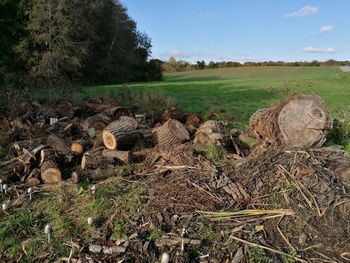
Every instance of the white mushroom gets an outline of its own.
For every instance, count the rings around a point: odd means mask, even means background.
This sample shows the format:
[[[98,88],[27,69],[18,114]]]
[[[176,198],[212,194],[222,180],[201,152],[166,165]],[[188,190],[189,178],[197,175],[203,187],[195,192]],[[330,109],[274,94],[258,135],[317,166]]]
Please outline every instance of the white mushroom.
[[[44,233],[47,234],[48,238],[48,243],[50,243],[50,236],[52,229],[50,225],[48,224],[47,224],[44,229]]]
[[[168,263],[170,260],[170,255],[168,253],[164,253],[162,254],[161,263]]]
[[[90,226],[93,224],[93,218],[92,217],[88,217],[87,221]]]
[[[5,196],[7,193],[8,188],[9,188],[7,184],[4,184],[3,183],[2,188],[4,190]]]
[[[96,193],[97,187],[94,183],[94,185],[92,185],[91,189],[92,195],[95,195]]]
[[[32,199],[32,195],[33,189],[34,188],[30,187],[27,189],[27,193],[29,194],[29,199],[31,200]]]
[[[5,211],[7,211],[9,209],[9,205],[7,203],[3,203],[2,205],[2,209]]]

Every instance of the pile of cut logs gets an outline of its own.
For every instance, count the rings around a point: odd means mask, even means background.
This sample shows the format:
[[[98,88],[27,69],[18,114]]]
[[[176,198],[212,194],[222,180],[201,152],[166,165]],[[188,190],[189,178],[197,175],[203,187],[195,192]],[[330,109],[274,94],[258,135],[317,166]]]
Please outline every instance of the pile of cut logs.
[[[168,148],[178,144],[189,143],[204,145],[213,144],[231,148],[236,154],[247,155],[243,148],[238,130],[232,130],[229,135],[224,135],[224,127],[221,122],[210,120],[203,123],[198,113],[185,113],[177,108],[149,114],[136,114],[130,109],[120,106],[118,102],[112,99],[104,100],[99,99],[89,100],[83,107],[76,107],[68,100],[61,99],[51,107],[46,107],[34,102],[21,100],[1,116],[1,132],[8,134],[12,141],[10,152],[11,158],[0,162],[0,179],[8,181],[21,181],[33,186],[43,183],[53,184],[69,178],[76,184],[84,179],[98,180],[114,175],[119,166],[131,163],[135,160],[133,153],[145,147],[161,147]],[[318,147],[323,144],[332,123],[330,113],[320,97],[314,94],[297,94],[287,98],[274,107],[258,111],[252,116],[250,124],[251,130],[260,141],[259,145],[282,145],[290,147],[303,148]]]

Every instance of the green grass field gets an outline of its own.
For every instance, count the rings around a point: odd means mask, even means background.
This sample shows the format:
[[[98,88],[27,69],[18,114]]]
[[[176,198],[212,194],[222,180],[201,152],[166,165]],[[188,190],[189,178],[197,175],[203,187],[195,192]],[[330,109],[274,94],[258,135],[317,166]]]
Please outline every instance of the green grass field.
[[[331,110],[334,117],[341,118],[348,118],[347,114],[350,110],[350,73],[344,73],[337,67],[242,67],[238,68],[211,69],[167,74],[163,82],[142,83],[126,85],[132,89],[160,91],[166,95],[175,98],[181,106],[187,110],[200,112],[203,116],[209,111],[215,111],[220,112],[220,117],[230,121],[233,126],[244,127],[247,123],[251,114],[257,109],[268,106],[278,99],[296,92],[315,92],[323,98]],[[79,94],[84,97],[105,96],[115,96],[122,85],[83,87],[78,89]]]

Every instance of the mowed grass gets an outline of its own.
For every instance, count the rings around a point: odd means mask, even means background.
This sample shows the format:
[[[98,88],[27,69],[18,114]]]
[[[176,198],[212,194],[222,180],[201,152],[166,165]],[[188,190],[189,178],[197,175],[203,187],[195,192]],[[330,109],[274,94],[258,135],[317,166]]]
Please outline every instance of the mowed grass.
[[[160,82],[140,83],[126,85],[131,89],[162,92],[166,95],[175,98],[185,110],[199,112],[204,116],[209,112],[217,113],[217,118],[225,119],[230,122],[231,126],[246,127],[251,114],[258,109],[272,105],[276,100],[296,92],[314,92],[320,95],[331,110],[334,117],[341,118],[347,118],[350,111],[350,73],[344,73],[337,67],[265,67],[247,67],[216,69],[212,69],[165,74],[165,80]],[[110,97],[116,97],[120,88],[125,85],[111,85],[107,86],[79,87],[78,92],[79,96],[88,98],[97,96]]]

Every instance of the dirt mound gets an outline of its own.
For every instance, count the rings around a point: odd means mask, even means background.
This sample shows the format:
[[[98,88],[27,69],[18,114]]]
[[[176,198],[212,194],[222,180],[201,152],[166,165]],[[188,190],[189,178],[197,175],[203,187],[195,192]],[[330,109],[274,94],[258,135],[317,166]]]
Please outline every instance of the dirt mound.
[[[339,161],[344,159],[343,152],[331,149],[324,148],[315,150],[301,151],[290,151],[278,149],[271,149],[257,158],[249,160],[234,170],[225,165],[227,175],[234,181],[239,181],[248,191],[251,196],[251,200],[246,208],[272,209],[289,208],[295,212],[295,216],[283,217],[278,221],[269,221],[265,226],[266,233],[270,244],[275,247],[283,245],[284,248],[290,251],[298,251],[304,259],[318,258],[319,262],[333,259],[336,263],[344,260],[350,250],[350,246],[348,242],[349,231],[348,226],[349,221],[348,217],[350,200],[349,195],[349,182],[343,180],[333,171],[333,167],[339,165]]]

